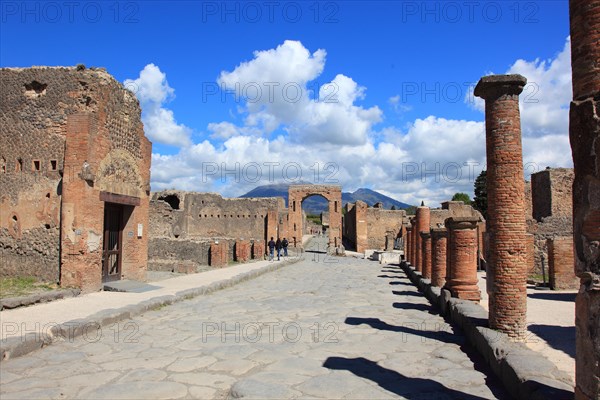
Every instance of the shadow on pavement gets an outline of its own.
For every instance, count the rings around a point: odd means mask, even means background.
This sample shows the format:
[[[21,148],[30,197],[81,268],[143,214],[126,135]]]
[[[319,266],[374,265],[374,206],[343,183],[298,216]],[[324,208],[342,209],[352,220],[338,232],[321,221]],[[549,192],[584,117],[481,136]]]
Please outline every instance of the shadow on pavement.
[[[415,287],[411,283],[399,281],[393,281],[389,282],[389,285],[404,285],[412,287]],[[396,276],[395,278],[397,278]]]
[[[432,312],[432,308],[430,305],[424,304],[419,304],[405,303],[395,302],[391,305],[396,309],[409,310],[414,310],[427,312],[433,314],[438,314],[434,312]]]
[[[560,292],[542,291],[544,292],[528,293],[528,297],[533,299],[548,300],[562,301],[569,302],[575,302],[575,300],[577,293],[568,293]]]
[[[355,326],[363,324],[370,326],[375,329],[401,333],[409,335],[413,335],[421,337],[425,339],[430,339],[448,343],[460,344],[464,342],[463,336],[458,336],[450,332],[442,331],[444,330],[431,331],[419,329],[419,323],[408,323],[403,326],[391,325],[377,318],[347,317],[345,321],[346,324]],[[437,326],[437,328],[442,328],[441,326]]]
[[[576,338],[575,340],[576,330],[575,326],[570,327],[536,324],[532,324],[528,326],[528,330],[543,339],[553,348],[561,351],[567,354],[573,358],[575,358],[576,352]]]
[[[482,397],[472,395],[451,389],[431,379],[417,378],[408,377],[397,372],[380,366],[375,362],[362,357],[356,358],[330,357],[323,364],[324,367],[332,370],[345,370],[350,372],[357,376],[370,380],[376,383],[383,389],[407,399],[418,400],[445,398],[473,400],[482,400]]]
[[[401,291],[397,291],[395,290],[391,292],[395,295],[404,296],[413,296],[422,298],[423,296],[420,292],[407,290]]]
[[[402,276],[400,275],[394,275],[396,276],[388,275],[379,275],[376,277],[383,278],[388,278],[393,279],[402,278]]]
[[[314,250],[308,250],[308,249],[303,252],[305,253],[322,254],[327,254],[327,252],[326,251]]]

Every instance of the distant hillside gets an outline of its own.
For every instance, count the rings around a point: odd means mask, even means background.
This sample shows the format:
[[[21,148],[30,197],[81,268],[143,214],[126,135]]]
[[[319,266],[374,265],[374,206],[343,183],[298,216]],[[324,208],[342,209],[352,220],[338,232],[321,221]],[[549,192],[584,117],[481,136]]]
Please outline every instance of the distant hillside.
[[[353,203],[359,200],[366,202],[369,206],[373,206],[376,202],[382,202],[385,209],[390,209],[392,205],[399,209],[405,209],[411,205],[396,200],[370,189],[361,188],[352,193],[348,192],[342,192],[342,200],[343,206],[349,202]],[[288,190],[289,184],[271,184],[257,187],[240,197],[244,198],[253,197],[283,197],[287,205],[288,197]],[[314,196],[307,199],[303,203],[303,210],[309,214],[318,214],[327,209],[327,201],[320,196]],[[306,182],[298,182],[301,184]]]

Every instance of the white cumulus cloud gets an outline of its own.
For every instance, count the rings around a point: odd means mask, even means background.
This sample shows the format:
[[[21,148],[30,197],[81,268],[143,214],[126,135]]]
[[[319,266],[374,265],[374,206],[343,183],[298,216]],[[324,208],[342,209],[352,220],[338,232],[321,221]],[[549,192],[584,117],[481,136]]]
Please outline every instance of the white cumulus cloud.
[[[417,119],[402,126],[387,126],[378,130],[374,128],[383,118],[383,112],[376,106],[365,108],[359,104],[367,94],[367,89],[351,78],[340,73],[328,83],[314,84],[325,68],[326,51],[321,49],[311,52],[299,42],[287,41],[273,49],[255,52],[253,59],[243,62],[229,72],[223,70],[218,79],[220,84],[245,99],[238,112],[243,122],[236,124],[233,116],[230,121],[211,122],[207,127],[210,139],[184,147],[175,155],[154,154],[152,162],[152,190],[175,187],[186,190],[219,192],[226,196],[238,196],[259,185],[276,182],[308,181],[314,183],[333,183],[342,185],[345,192],[362,187],[368,187],[410,204],[419,204],[423,200],[427,205],[436,206],[458,192],[472,193],[474,179],[485,166],[485,125],[482,118],[478,121],[460,120],[432,115]],[[526,89],[521,98],[524,161],[527,174],[547,167],[572,166],[568,140],[568,107],[571,95],[569,40],[552,60],[516,60],[506,73],[522,73],[536,89]],[[158,105],[160,109],[174,95],[159,67],[148,67],[150,75],[142,80],[145,71],[139,76],[141,104]],[[398,96],[391,96],[386,100],[394,111],[405,110]],[[256,88],[261,88],[261,96],[251,95]],[[296,97],[292,88],[300,89]],[[280,90],[287,85],[288,92]],[[479,102],[474,104],[483,111]],[[182,135],[183,141],[190,136]]]
[[[125,79],[124,86],[134,92],[141,104],[142,110],[142,119],[146,135],[154,142],[181,147],[190,145],[191,129],[183,125],[176,122],[174,115],[172,111],[163,106],[174,98],[174,89],[170,87],[166,79],[166,74],[161,71],[158,66],[151,63],[145,66],[137,79]]]

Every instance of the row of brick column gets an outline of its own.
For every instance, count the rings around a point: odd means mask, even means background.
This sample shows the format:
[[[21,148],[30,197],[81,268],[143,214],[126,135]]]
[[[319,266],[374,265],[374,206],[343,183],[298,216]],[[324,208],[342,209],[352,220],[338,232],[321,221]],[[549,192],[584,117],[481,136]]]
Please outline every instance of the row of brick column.
[[[265,250],[265,240],[255,240],[252,242],[248,240],[239,239],[235,241],[234,246],[235,251],[234,254],[235,260],[242,263],[250,261],[251,259],[260,260],[264,260]],[[229,261],[229,242],[226,240],[216,240],[210,243],[209,264],[210,266],[220,268],[227,266]]]
[[[412,254],[412,246],[409,251],[408,263],[419,259],[421,263],[421,273],[423,278],[431,280],[432,285],[448,289],[454,297],[476,301],[481,298],[478,286],[477,265],[479,242],[477,226],[480,219],[472,217],[455,217],[446,219],[444,228],[431,228],[427,226],[429,230],[424,232],[419,232],[421,246],[417,254]],[[429,209],[423,206],[420,214],[426,216],[423,220],[428,221]],[[414,240],[415,236],[413,232],[410,240]]]
[[[580,287],[576,300],[576,376],[575,399],[600,400],[600,253],[598,249],[600,238],[600,129],[600,1],[569,0],[573,97],[570,109],[570,140],[575,173],[573,188],[573,233],[574,269],[580,280]],[[485,100],[488,209],[487,231],[489,246],[487,265],[487,290],[489,298],[489,325],[518,341],[525,337],[527,304],[526,285],[528,249],[526,236],[524,182],[519,104],[519,96],[528,80],[520,75],[497,75],[482,77],[473,93]],[[431,280],[437,287],[444,283],[456,297],[479,299],[475,290],[476,280],[477,244],[476,223],[460,219],[446,219],[447,232],[431,231]],[[420,245],[428,237],[422,234],[423,211],[418,211],[412,227],[408,260],[419,271],[424,270],[424,276],[428,273],[426,249]],[[550,247],[551,258],[560,255],[563,247],[568,251],[571,243],[562,239],[553,241]],[[444,258],[446,262],[446,276],[442,279]]]

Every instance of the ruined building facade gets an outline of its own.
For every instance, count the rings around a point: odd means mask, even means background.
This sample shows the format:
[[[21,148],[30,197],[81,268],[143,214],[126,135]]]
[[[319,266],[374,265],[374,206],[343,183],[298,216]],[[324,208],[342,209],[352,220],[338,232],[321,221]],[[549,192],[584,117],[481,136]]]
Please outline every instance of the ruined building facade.
[[[147,236],[151,143],[144,135],[138,102],[134,95],[102,69],[87,69],[82,66],[75,68],[45,67],[0,69],[0,238],[0,276],[34,276],[46,281],[55,281],[64,286],[75,286],[87,291],[100,289],[103,281],[127,278],[144,279],[147,260]]]
[[[347,203],[345,206],[345,214],[343,218],[343,236],[347,244],[358,252],[363,252],[368,249],[379,250],[393,250],[396,239],[402,238],[405,233],[402,222],[406,218],[406,214],[405,210],[387,210],[381,207],[369,207],[364,201],[358,201],[354,203]]]
[[[554,266],[561,266],[565,264],[573,265],[572,254],[573,217],[572,212],[572,188],[574,176],[574,170],[569,168],[548,168],[539,172],[532,174],[531,181],[525,183],[527,233],[531,235],[528,239],[533,250],[528,269],[528,276],[545,274],[553,289],[577,289],[579,285],[574,273],[571,268],[564,270],[563,276],[555,276],[556,271]],[[555,241],[558,246],[552,246]],[[556,286],[554,282],[561,282]]]
[[[266,242],[272,237],[288,237],[288,217],[284,198],[223,198],[220,194],[174,191],[154,192],[150,203],[150,227],[149,268],[153,270],[169,270],[177,272],[195,272],[201,270],[203,266],[222,266],[231,261],[239,261],[236,253],[238,249],[247,246],[254,250],[255,258],[263,259]],[[216,242],[219,253],[218,259],[211,252],[211,246]],[[257,250],[262,246],[262,251]]]

